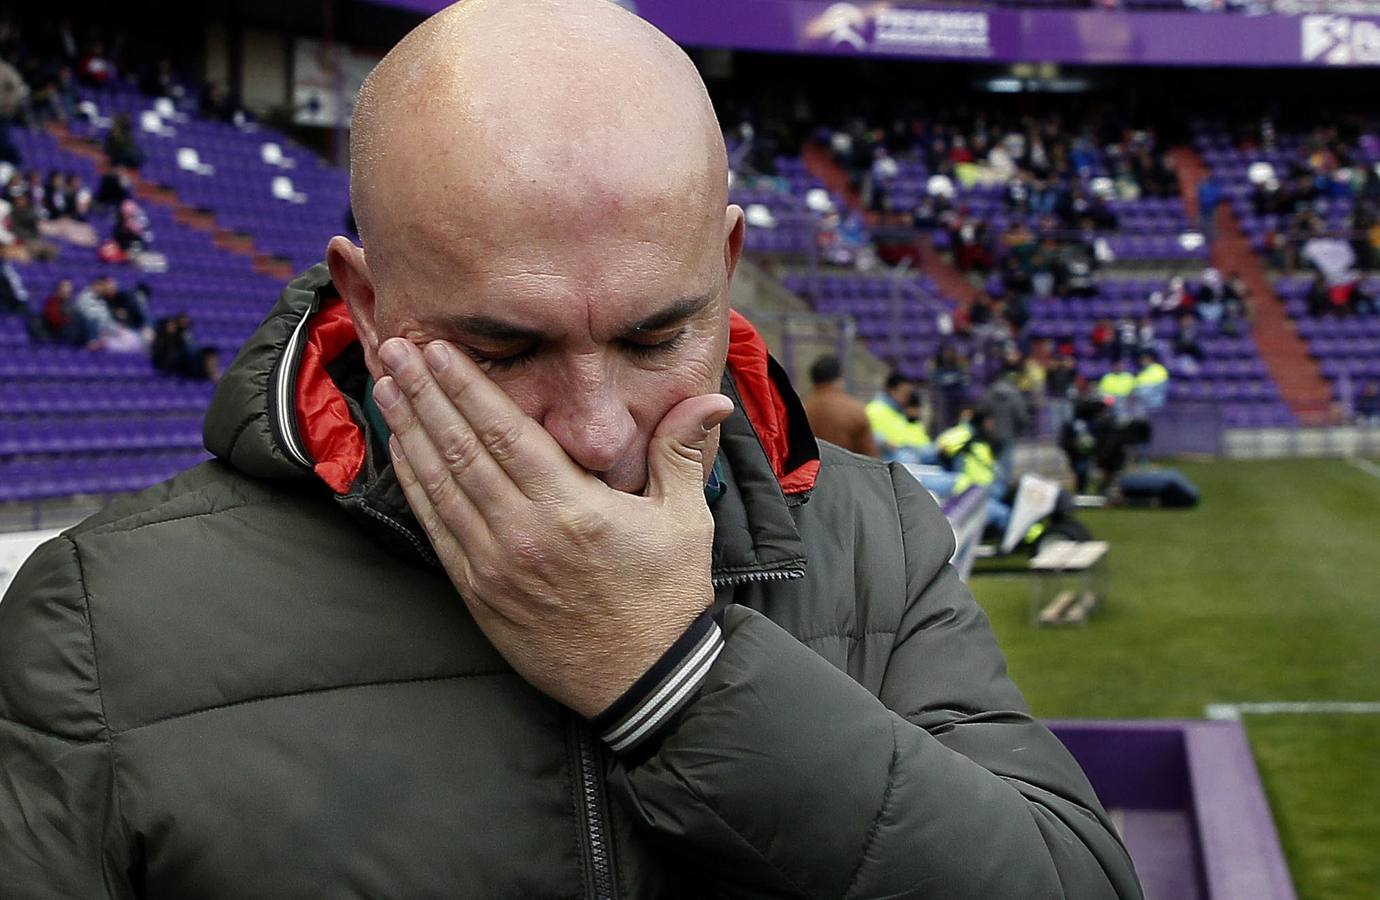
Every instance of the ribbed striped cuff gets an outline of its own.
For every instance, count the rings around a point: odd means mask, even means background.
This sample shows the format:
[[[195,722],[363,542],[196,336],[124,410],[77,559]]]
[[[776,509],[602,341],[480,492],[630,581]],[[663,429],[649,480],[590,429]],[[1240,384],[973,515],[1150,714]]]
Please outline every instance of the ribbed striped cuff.
[[[689,703],[723,648],[723,632],[707,610],[690,627],[643,676],[607,709],[592,720],[591,724],[596,734],[619,756],[632,755],[654,743],[674,720],[677,713]]]

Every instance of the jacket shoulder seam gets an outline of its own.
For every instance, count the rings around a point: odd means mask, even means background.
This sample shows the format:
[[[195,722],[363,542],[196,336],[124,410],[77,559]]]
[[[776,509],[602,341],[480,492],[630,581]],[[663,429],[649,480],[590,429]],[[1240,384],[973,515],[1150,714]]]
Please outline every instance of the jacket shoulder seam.
[[[77,569],[92,655],[92,660],[96,684],[96,695],[98,700],[105,747],[116,825],[124,834],[126,822],[116,763],[114,743],[107,713],[100,671],[99,651],[95,631],[95,625],[81,552],[75,538],[70,535],[64,535],[70,545]],[[102,876],[109,890],[109,873],[106,866],[102,864]],[[108,810],[102,832],[109,832],[110,826]]]
[[[443,675],[395,679],[383,679],[265,694],[192,709],[163,716],[110,732],[113,737],[123,736],[142,729],[189,717],[222,710],[276,700],[350,690],[456,680],[475,677],[509,676],[518,677],[511,669],[489,669]]]
[[[258,505],[270,505],[271,501],[248,501],[241,503],[212,510],[202,510],[156,519],[135,524],[125,524],[141,513],[136,513],[95,527],[88,531],[75,532],[74,538],[117,533],[132,533],[141,529],[195,518],[215,516]]]

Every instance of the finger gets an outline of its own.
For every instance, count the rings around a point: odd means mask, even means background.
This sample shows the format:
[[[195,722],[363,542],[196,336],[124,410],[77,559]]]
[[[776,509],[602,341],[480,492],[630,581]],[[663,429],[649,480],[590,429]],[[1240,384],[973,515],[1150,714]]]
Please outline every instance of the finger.
[[[708,466],[712,461],[706,459],[706,446],[711,431],[731,414],[734,408],[731,399],[721,394],[707,394],[686,399],[671,409],[658,425],[649,445],[647,496],[667,500],[687,499],[702,502]]]
[[[523,497],[509,475],[498,463],[467,420],[437,383],[417,346],[408,341],[396,340],[387,341],[380,354],[404,396],[393,408],[403,423],[398,427],[389,419],[390,428],[404,438],[404,448],[420,476],[430,473],[426,466],[433,455],[438,456],[481,514],[492,515],[510,508]],[[414,445],[423,434],[437,453],[424,453],[426,461],[414,453]]]
[[[425,348],[425,358],[438,384],[495,460],[525,495],[534,500],[549,499],[566,494],[582,473],[556,441],[534,420],[520,409],[507,394],[494,384],[472,359],[445,341],[433,341]]]
[[[391,437],[389,443],[390,452],[398,479],[409,505],[424,529],[448,575],[476,619],[482,624],[486,617],[495,617],[511,621],[503,612],[484,601],[475,588],[475,575],[469,554],[432,504],[396,437]]]
[[[390,438],[390,451],[400,483],[405,472],[397,463],[403,461],[408,477],[415,482],[415,491],[407,497],[420,523],[423,515],[437,514],[443,527],[457,538],[463,546],[470,545],[488,535],[487,525],[475,501],[456,479],[449,465],[418,420],[408,397],[400,391],[393,377],[385,376],[375,384],[374,397],[393,434]],[[426,507],[411,504],[414,494],[426,499]]]

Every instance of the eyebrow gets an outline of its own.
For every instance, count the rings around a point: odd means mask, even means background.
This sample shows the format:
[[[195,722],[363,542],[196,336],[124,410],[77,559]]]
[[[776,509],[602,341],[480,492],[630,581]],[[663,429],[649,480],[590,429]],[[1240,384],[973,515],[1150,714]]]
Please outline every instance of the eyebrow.
[[[547,336],[539,330],[483,315],[453,315],[438,317],[435,321],[450,331],[484,339],[507,343],[544,340]],[[630,326],[622,332],[622,336],[632,336],[655,332],[686,321],[705,309],[717,296],[717,290],[700,295],[679,299]]]

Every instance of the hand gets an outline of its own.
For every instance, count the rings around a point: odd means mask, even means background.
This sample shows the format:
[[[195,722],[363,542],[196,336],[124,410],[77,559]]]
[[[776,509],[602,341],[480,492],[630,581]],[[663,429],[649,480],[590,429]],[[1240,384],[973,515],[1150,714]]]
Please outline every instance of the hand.
[[[389,450],[408,502],[456,588],[487,637],[520,675],[541,691],[588,718],[602,712],[654,664],[714,599],[710,571],[713,522],[703,495],[706,438],[732,410],[732,401],[719,394],[688,398],[667,412],[649,444],[648,485],[642,497],[615,491],[577,465],[538,423],[523,413],[467,356],[445,342],[431,342],[424,352],[410,341],[394,338],[379,349],[389,374],[376,383],[374,396],[393,434]]]

